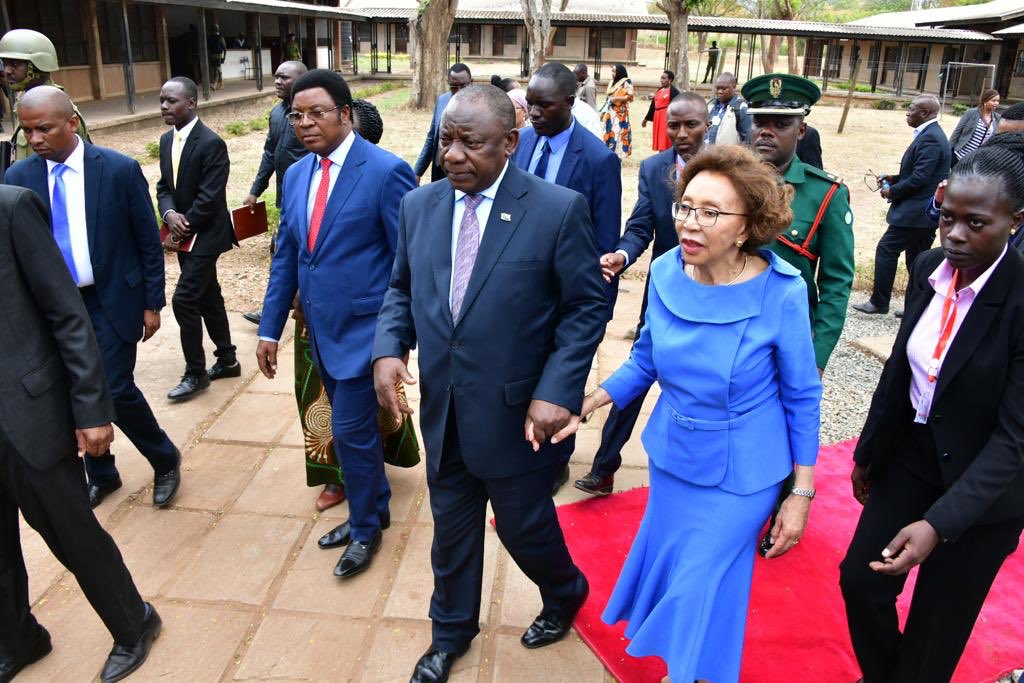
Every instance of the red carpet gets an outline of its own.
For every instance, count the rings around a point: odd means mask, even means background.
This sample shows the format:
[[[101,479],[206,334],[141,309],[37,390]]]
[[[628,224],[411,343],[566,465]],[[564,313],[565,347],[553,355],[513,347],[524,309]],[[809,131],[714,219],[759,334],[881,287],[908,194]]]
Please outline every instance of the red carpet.
[[[854,440],[822,448],[816,470],[817,497],[812,508],[810,524],[797,550],[770,561],[757,558],[745,646],[742,678],[743,682],[790,681],[797,683],[852,683],[860,676],[847,635],[843,604],[838,585],[838,566],[856,524],[860,508],[850,495],[849,474]],[[626,654],[623,626],[608,627],[600,619],[644,511],[648,490],[644,488],[558,507],[559,516],[572,556],[590,580],[591,593],[574,626],[616,679],[625,683],[659,682],[666,672],[660,658],[634,658]],[[1024,666],[1024,630],[1021,626],[1020,601],[1024,593],[1024,551],[1018,550],[1005,564],[992,589],[955,676],[956,683],[989,683],[1011,668]],[[905,617],[910,591],[906,590],[900,604],[901,617]]]

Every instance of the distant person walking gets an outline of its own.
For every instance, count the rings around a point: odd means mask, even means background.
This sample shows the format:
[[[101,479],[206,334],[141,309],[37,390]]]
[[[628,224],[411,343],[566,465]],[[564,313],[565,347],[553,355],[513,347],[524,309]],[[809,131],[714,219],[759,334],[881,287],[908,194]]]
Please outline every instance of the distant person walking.
[[[659,152],[669,149],[672,145],[666,125],[667,119],[667,111],[669,104],[679,94],[679,90],[673,85],[675,74],[667,70],[662,73],[660,82],[661,86],[656,92],[652,98],[650,106],[646,116],[642,123],[642,127],[646,127],[648,122],[653,122],[652,139],[652,149]]]
[[[579,63],[574,67],[573,71],[577,79],[577,83],[576,98],[580,99],[596,110],[597,109],[596,92],[596,85],[594,79],[588,72],[588,66],[584,63]]]
[[[223,86],[222,66],[226,58],[227,47],[218,25],[214,24],[212,28],[212,32],[207,41],[207,48],[210,71],[210,85],[213,90],[220,90]]]
[[[979,105],[967,110],[961,117],[950,138],[950,145],[954,157],[958,161],[975,151],[991,138],[999,129],[1000,115],[995,111],[1000,103],[1000,96],[998,90],[988,89],[983,92],[979,100]]]
[[[709,78],[713,78],[717,70],[721,51],[717,44],[717,41],[712,41],[711,46],[707,51],[708,53],[708,61],[702,83],[707,83]]]
[[[602,119],[605,125],[605,134],[604,138],[606,145],[622,159],[629,157],[632,150],[632,137],[629,116],[629,104],[634,98],[634,87],[623,64],[615,64],[613,73],[613,77],[608,86],[606,100],[601,109]]]

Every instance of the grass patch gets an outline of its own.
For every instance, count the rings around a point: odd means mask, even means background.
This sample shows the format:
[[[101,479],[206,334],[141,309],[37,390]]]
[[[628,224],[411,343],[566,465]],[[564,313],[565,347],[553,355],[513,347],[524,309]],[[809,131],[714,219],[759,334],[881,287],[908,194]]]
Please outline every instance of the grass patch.
[[[233,136],[238,136],[245,135],[248,131],[248,124],[244,121],[233,121],[225,124],[225,132]]]
[[[398,81],[389,81],[355,90],[352,94],[353,99],[367,99],[374,96],[409,87],[404,82]]]
[[[893,100],[885,99],[879,99],[873,105],[875,109],[882,110],[893,110],[896,108],[896,104]]]
[[[959,116],[963,115],[969,107],[963,103],[952,103],[951,109],[953,114]]]
[[[249,129],[253,131],[260,131],[264,130],[268,128],[269,124],[267,117],[258,117],[249,121],[248,124]]]
[[[144,147],[146,155],[150,159],[158,159],[160,155],[160,146],[159,141],[152,141],[145,143]]]

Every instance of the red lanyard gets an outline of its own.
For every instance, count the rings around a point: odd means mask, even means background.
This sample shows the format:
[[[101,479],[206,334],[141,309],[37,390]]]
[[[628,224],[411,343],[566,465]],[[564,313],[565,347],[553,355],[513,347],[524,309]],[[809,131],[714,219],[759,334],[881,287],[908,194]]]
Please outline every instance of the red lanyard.
[[[944,301],[940,321],[940,334],[928,368],[928,378],[933,384],[937,379],[940,360],[952,334],[957,312],[956,302],[958,297],[956,287],[959,277],[959,270],[955,269],[949,288]]]

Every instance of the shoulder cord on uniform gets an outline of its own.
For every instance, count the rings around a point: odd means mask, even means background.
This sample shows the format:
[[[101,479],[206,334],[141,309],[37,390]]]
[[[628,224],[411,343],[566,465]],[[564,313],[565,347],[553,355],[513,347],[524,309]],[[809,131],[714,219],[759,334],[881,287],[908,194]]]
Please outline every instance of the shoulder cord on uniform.
[[[821,222],[834,195],[841,184],[837,182],[834,183],[826,194],[819,208],[813,223],[803,243],[798,245],[787,238],[783,235],[779,235],[777,239],[784,244],[812,261],[817,260],[818,256],[812,253],[808,248]]]

